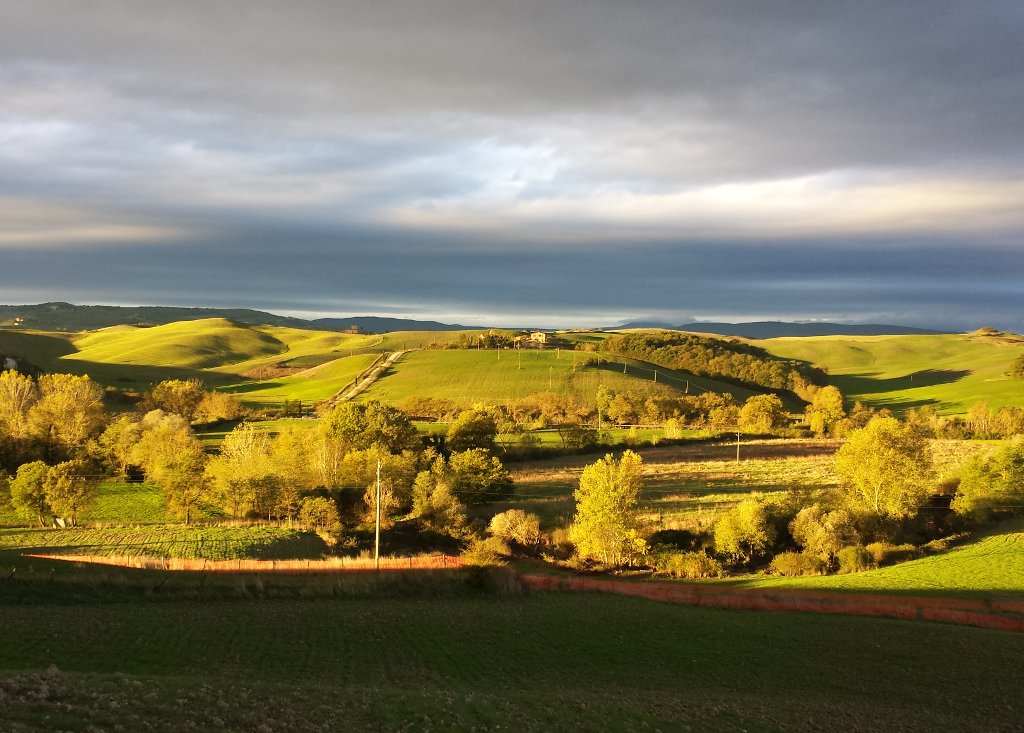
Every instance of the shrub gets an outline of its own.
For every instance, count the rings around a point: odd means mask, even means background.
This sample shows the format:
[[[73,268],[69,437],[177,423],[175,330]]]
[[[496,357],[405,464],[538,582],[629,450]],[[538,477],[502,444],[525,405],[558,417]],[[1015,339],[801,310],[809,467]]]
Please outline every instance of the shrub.
[[[501,537],[490,537],[485,539],[474,539],[462,554],[462,560],[465,565],[476,567],[505,565],[504,558],[512,554],[507,543]]]
[[[914,545],[910,544],[894,545],[888,542],[875,542],[867,545],[866,550],[871,556],[874,563],[879,567],[898,563],[913,559],[919,555],[918,550]]]
[[[653,564],[655,572],[678,578],[697,579],[721,577],[724,572],[721,563],[702,551],[692,552],[682,552],[665,551],[654,554]]]
[[[791,552],[783,552],[773,558],[770,564],[769,569],[772,574],[792,577],[810,575],[822,575],[826,569],[825,563],[818,557],[803,553]]]
[[[488,531],[494,536],[509,542],[514,542],[524,546],[534,546],[540,542],[540,520],[537,515],[517,509],[511,509],[494,516],[489,525]]]
[[[871,568],[873,564],[873,556],[864,546],[858,545],[852,545],[841,548],[836,554],[839,565],[839,572],[844,573],[857,572]]]

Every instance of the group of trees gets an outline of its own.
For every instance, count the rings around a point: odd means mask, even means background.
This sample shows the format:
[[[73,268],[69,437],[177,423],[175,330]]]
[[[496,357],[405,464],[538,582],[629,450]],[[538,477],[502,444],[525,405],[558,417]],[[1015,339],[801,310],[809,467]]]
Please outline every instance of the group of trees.
[[[639,332],[610,336],[599,346],[603,352],[639,359],[669,368],[773,390],[786,390],[802,396],[810,385],[824,384],[825,375],[822,371],[794,360],[780,359],[757,347],[737,340],[729,340],[670,331]]]
[[[838,489],[810,494],[787,493],[749,496],[718,516],[702,544],[703,549],[680,552],[656,546],[648,547],[636,511],[641,483],[641,460],[628,450],[618,462],[611,455],[585,469],[576,492],[576,514],[568,534],[579,556],[612,565],[640,562],[691,577],[709,577],[722,573],[722,566],[753,567],[771,561],[771,570],[785,575],[861,569],[894,554],[893,540],[921,532],[936,531],[933,518],[924,524],[918,522],[920,511],[936,499],[937,482],[928,440],[914,424],[877,414],[862,427],[853,429],[835,456],[835,470],[840,482]],[[952,503],[952,517],[981,520],[994,510],[1015,510],[1024,505],[1024,436],[998,449],[977,454],[961,468],[959,485]]]

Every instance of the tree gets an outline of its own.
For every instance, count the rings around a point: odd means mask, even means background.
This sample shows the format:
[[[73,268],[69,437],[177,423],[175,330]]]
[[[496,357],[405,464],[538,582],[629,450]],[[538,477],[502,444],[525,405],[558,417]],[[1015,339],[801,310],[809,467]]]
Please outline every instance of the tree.
[[[1019,436],[993,455],[974,455],[962,469],[958,488],[951,506],[959,514],[983,514],[994,507],[1019,505],[1024,499],[1024,437]]]
[[[901,424],[897,419],[889,417],[875,417],[865,428],[853,431],[846,442],[836,454],[835,469],[842,482],[841,490],[848,507],[856,513],[868,513],[880,518],[900,519],[914,515],[927,497],[931,466],[927,443],[913,427]]]
[[[350,449],[367,449],[374,445],[382,445],[395,454],[403,450],[421,448],[421,442],[415,427],[402,411],[376,401],[371,401],[364,404],[346,402],[337,406],[326,415],[321,422],[321,428],[325,436],[339,440]]]
[[[190,423],[195,419],[198,408],[203,401],[206,395],[202,382],[197,379],[179,380],[173,379],[163,381],[154,386],[147,396],[146,403],[152,409],[158,409],[181,416]]]
[[[489,524],[488,531],[493,536],[528,547],[537,545],[541,539],[540,526],[540,519],[537,515],[518,509],[511,509],[493,516]]]
[[[52,512],[47,499],[44,484],[49,467],[44,461],[35,461],[20,466],[14,478],[10,483],[10,500],[12,505],[18,513],[27,518],[37,518],[40,527],[46,527],[44,517]]]
[[[451,485],[451,473],[443,457],[437,457],[429,470],[421,471],[416,477],[413,488],[413,516],[419,519],[430,530],[458,538],[466,535],[466,516],[465,507],[452,490]]]
[[[736,560],[745,563],[757,555],[768,550],[775,538],[775,533],[770,520],[769,513],[764,503],[753,497],[741,501],[734,507],[720,516],[714,525],[714,544],[717,552],[730,555]]]
[[[4,433],[13,438],[23,437],[29,430],[27,416],[30,408],[38,399],[39,395],[36,383],[29,377],[13,370],[1,370],[0,375],[0,433]]]
[[[264,480],[273,473],[270,461],[270,436],[250,423],[241,423],[225,436],[219,455],[209,461],[206,468],[207,475],[222,506],[237,518],[256,508],[258,490],[263,492],[280,487],[279,482],[268,482]],[[261,504],[276,503],[276,497],[263,496]]]
[[[491,450],[494,446],[498,430],[494,417],[488,411],[476,409],[462,411],[450,425],[446,435],[446,445],[449,450],[456,452],[477,448]]]
[[[127,476],[128,467],[132,464],[134,447],[142,437],[142,426],[140,421],[129,415],[123,415],[115,421],[111,422],[97,440],[96,445],[100,455],[111,471],[122,478]]]
[[[161,490],[170,509],[184,518],[186,524],[190,523],[192,510],[208,489],[208,483],[205,477],[206,453],[185,419],[177,415],[168,415],[158,409],[147,414],[142,421],[143,433],[133,452],[133,460],[144,469],[147,478]]]
[[[819,505],[815,504],[801,510],[792,521],[789,526],[793,539],[803,548],[804,552],[814,555],[830,565],[834,563],[837,554],[842,547],[859,543],[859,537],[850,515],[846,510],[840,509],[825,513]]]
[[[629,562],[637,555],[646,551],[646,546],[639,534],[639,526],[635,511],[642,484],[642,458],[632,451],[625,451],[620,460],[616,460],[611,454],[584,469],[575,493],[576,511],[568,536],[581,557],[597,559],[605,563],[616,565]]]
[[[1024,354],[1021,354],[1011,363],[1010,372],[1011,377],[1024,380]]]
[[[831,433],[835,425],[846,416],[844,405],[844,399],[839,389],[831,384],[820,389],[815,393],[810,406],[806,409],[806,415],[810,428],[816,435],[820,436]]]
[[[299,520],[304,526],[317,531],[325,531],[332,530],[340,524],[340,520],[337,506],[334,501],[325,497],[308,497],[302,500],[299,515]]]
[[[99,431],[105,419],[102,388],[88,377],[68,374],[44,374],[39,380],[40,397],[30,408],[28,418],[34,432],[41,436],[52,458],[58,450],[68,455],[84,447],[87,440]]]
[[[61,463],[49,468],[43,482],[43,490],[48,504],[56,515],[69,521],[71,526],[77,526],[78,515],[95,500],[98,489],[97,484],[86,476],[86,464],[82,461],[76,460]]]
[[[747,433],[769,433],[786,425],[786,416],[781,398],[774,394],[762,394],[753,396],[747,399],[740,411],[739,418],[739,427]]]
[[[612,401],[614,395],[604,384],[600,384],[597,389],[595,401],[598,412],[598,431],[603,430],[603,416],[607,411]]]
[[[498,500],[511,495],[513,488],[513,481],[499,459],[490,455],[486,450],[478,448],[452,454],[449,459],[448,466],[450,485],[452,492],[466,503],[481,503]]]

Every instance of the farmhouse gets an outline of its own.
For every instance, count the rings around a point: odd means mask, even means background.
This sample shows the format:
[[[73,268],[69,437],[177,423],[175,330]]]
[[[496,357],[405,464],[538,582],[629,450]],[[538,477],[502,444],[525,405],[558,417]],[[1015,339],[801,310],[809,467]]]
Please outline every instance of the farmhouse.
[[[352,324],[349,328],[345,329],[342,333],[354,335],[365,335],[366,331],[357,324]]]
[[[531,333],[529,337],[530,341],[540,344],[546,344],[549,338],[549,334],[545,332],[541,331],[536,331]]]

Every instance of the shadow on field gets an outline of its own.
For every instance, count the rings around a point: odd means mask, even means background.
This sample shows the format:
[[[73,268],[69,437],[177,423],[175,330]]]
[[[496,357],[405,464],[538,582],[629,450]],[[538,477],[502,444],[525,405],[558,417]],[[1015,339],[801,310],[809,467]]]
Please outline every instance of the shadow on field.
[[[933,370],[929,369],[910,373],[899,377],[883,378],[878,377],[876,373],[860,373],[837,376],[833,379],[846,394],[872,394],[935,386],[954,383],[971,374],[971,370]]]

